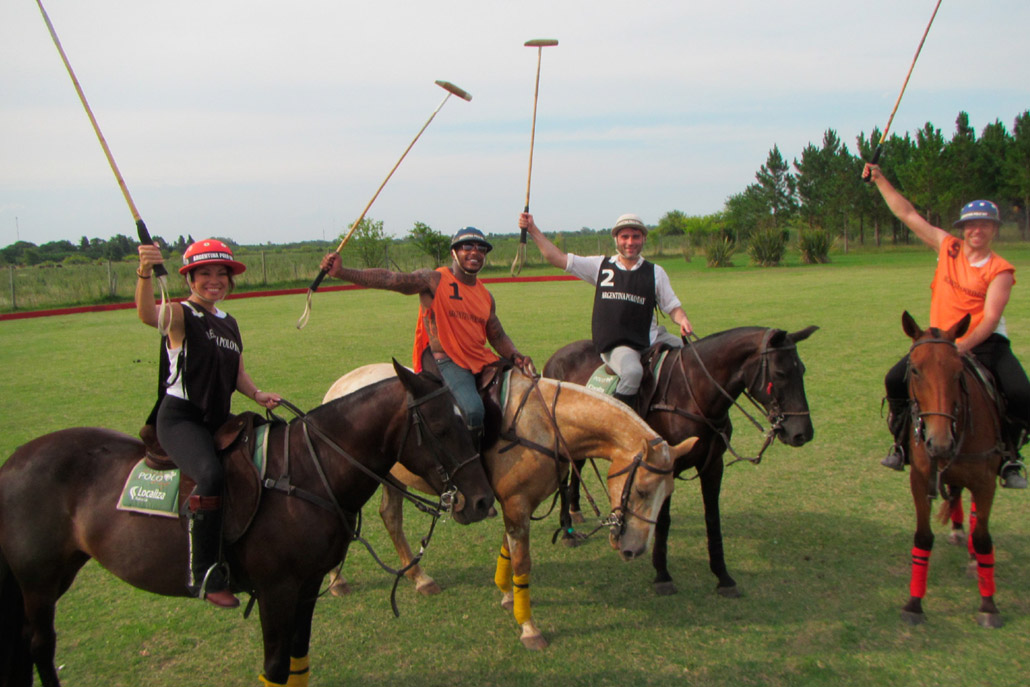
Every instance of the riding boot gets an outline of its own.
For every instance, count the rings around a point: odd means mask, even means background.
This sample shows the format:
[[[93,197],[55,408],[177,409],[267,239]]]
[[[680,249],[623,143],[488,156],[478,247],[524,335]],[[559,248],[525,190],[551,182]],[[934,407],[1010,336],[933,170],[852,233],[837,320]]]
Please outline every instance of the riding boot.
[[[905,457],[904,440],[909,428],[910,420],[909,403],[908,399],[902,399],[888,398],[889,412],[887,420],[888,427],[894,439],[893,443],[886,457],[881,461],[881,465],[899,471],[904,471]]]
[[[1006,443],[1010,449],[1009,459],[1004,462],[1000,469],[1000,480],[1002,488],[1021,489],[1026,489],[1028,485],[1025,466],[1022,461],[1019,450],[1026,441],[1027,434],[1026,429],[1014,423],[1005,423],[1008,425],[1003,432],[1006,436]]]
[[[194,494],[189,497],[188,531],[189,541],[188,588],[193,595],[206,600],[217,606],[231,608],[239,606],[239,600],[228,590],[228,566],[220,562],[222,527],[221,496],[207,497]]]
[[[635,411],[636,411],[636,407],[637,393],[622,393],[616,392],[612,394],[614,398],[622,402]]]

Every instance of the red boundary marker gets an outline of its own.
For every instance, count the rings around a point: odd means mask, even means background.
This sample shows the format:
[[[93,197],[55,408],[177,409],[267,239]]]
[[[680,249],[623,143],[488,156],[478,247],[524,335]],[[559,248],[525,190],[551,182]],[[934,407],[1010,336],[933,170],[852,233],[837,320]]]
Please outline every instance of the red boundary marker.
[[[0,321],[24,319],[53,316],[130,309],[135,307],[135,302],[127,302],[62,308],[54,309],[6,313],[0,313]],[[482,283],[550,282],[555,281],[574,281],[578,278],[571,275],[556,275],[552,276],[483,278]],[[302,294],[307,293],[307,288],[294,288],[277,290],[249,292],[230,295],[227,300],[247,298]],[[342,291],[364,289],[365,287],[354,285],[321,286],[319,291]],[[180,301],[184,298],[177,298],[172,301]]]

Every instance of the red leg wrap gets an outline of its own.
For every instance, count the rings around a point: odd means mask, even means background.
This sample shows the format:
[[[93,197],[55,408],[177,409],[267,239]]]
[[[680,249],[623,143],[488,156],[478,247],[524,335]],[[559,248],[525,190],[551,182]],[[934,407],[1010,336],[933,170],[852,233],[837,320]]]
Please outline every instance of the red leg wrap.
[[[912,568],[910,586],[910,592],[911,596],[921,599],[925,597],[926,592],[928,568],[931,551],[922,549],[918,547],[913,547],[912,552]]]
[[[950,519],[952,524],[956,526],[956,529],[962,527],[964,523],[964,510],[961,495],[952,504],[950,510]]]
[[[978,569],[978,585],[981,596],[990,597],[994,595],[995,589],[994,569],[995,559],[994,550],[987,554],[976,554],[976,558]]]
[[[971,501],[970,518],[969,537],[967,541],[967,545],[969,554],[972,557],[976,555],[972,541],[972,536],[976,526],[977,520],[976,505],[974,501]]]

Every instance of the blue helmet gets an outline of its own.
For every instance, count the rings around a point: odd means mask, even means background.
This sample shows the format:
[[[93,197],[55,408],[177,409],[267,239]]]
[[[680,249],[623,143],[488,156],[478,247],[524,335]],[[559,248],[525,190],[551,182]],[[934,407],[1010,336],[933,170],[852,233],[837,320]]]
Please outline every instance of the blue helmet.
[[[460,244],[471,241],[485,246],[487,253],[493,248],[492,244],[487,240],[482,232],[475,227],[469,226],[461,229],[452,237],[450,246],[452,250]]]
[[[964,222],[972,220],[979,220],[983,219],[992,221],[1000,225],[1000,219],[999,210],[996,204],[988,200],[976,200],[967,204],[962,208],[959,219],[954,223],[954,227],[960,228]]]

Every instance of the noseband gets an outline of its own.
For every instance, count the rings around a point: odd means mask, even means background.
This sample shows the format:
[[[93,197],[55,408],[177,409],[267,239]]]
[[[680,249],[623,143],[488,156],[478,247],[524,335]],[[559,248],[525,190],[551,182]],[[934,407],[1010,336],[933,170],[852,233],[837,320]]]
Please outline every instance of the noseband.
[[[619,505],[613,508],[609,516],[600,522],[600,527],[608,526],[613,537],[619,538],[625,532],[626,520],[623,515],[635,517],[651,525],[656,525],[656,521],[635,512],[629,507],[629,502],[633,483],[639,468],[643,468],[652,474],[663,475],[672,473],[672,468],[666,469],[656,468],[646,462],[643,452],[638,452],[630,464],[618,471],[608,475],[608,481],[628,473],[628,477],[624,484]],[[648,446],[649,450],[665,441],[662,437],[657,437],[649,441]]]

